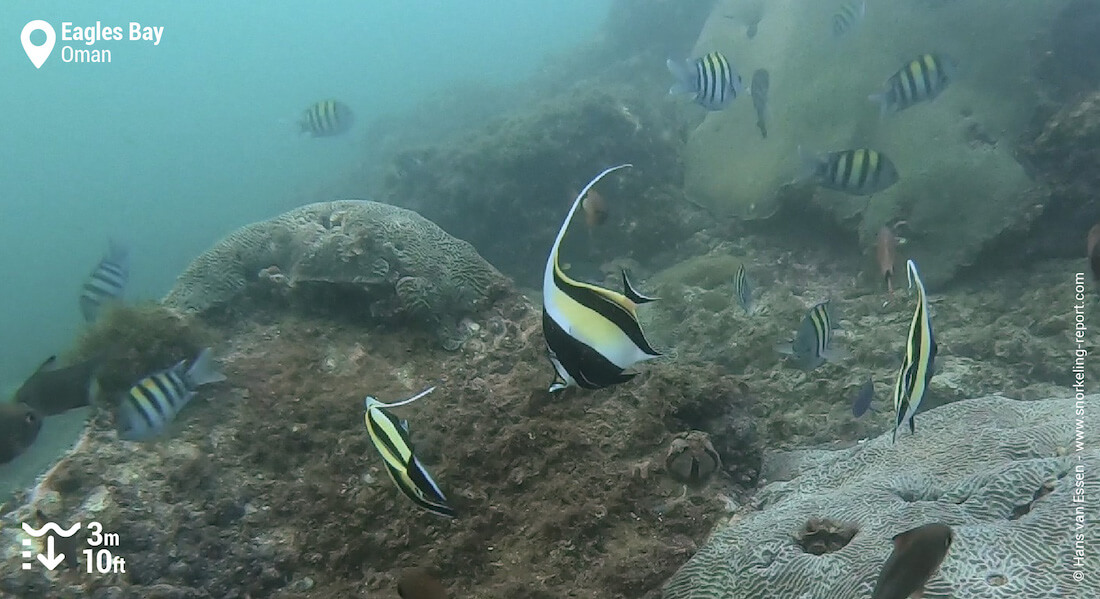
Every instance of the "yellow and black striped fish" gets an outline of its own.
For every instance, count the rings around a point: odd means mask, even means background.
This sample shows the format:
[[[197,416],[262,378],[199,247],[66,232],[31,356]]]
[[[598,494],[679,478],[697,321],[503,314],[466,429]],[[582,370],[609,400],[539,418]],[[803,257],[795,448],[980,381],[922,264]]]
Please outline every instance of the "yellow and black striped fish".
[[[633,288],[625,271],[622,275],[624,291],[620,293],[591,284],[578,282],[565,274],[558,262],[559,247],[572,219],[588,190],[609,173],[632,165],[625,164],[604,170],[583,188],[574,201],[554,241],[545,267],[543,289],[543,331],[555,377],[549,389],[553,392],[573,386],[589,389],[598,389],[625,382],[636,375],[623,371],[639,362],[660,356],[644,336],[636,314],[637,305],[658,299],[640,294]]]
[[[895,426],[892,440],[896,442],[897,431],[907,420],[911,433],[915,433],[914,415],[918,410],[934,372],[934,362],[938,348],[933,334],[927,302],[926,293],[915,264],[912,260],[907,260],[909,287],[916,285],[918,294],[917,303],[910,327],[906,344],[906,353],[894,387]]]
[[[685,93],[692,93],[696,103],[711,111],[722,110],[744,91],[744,86],[740,75],[721,52],[713,52],[694,60],[676,61],[668,59],[665,64],[676,80],[669,91],[670,95]]]
[[[95,320],[102,305],[120,298],[124,292],[128,282],[130,262],[128,248],[110,239],[108,253],[103,256],[84,284],[79,299],[80,308],[86,322],[91,322]]]
[[[870,100],[880,104],[882,114],[897,112],[912,106],[917,103],[934,99],[947,87],[957,69],[957,63],[947,55],[928,53],[910,61],[887,80],[886,91],[868,96]]]
[[[390,404],[383,403],[369,395],[365,400],[365,423],[373,443],[382,458],[387,471],[395,484],[414,503],[434,513],[448,517],[455,517],[456,513],[441,490],[416,456],[409,434],[407,424],[385,410],[413,402],[434,391],[435,387],[431,387],[408,399]]]
[[[353,126],[354,116],[350,108],[345,104],[336,100],[329,99],[317,102],[305,110],[299,124],[301,133],[308,133],[315,137],[326,137],[339,135],[348,131]]]
[[[802,179],[812,179],[822,187],[855,195],[869,195],[885,190],[897,182],[900,178],[895,166],[887,156],[875,150],[869,149],[857,149],[832,152],[822,155],[816,155],[805,152],[800,146],[799,153],[804,165]]]
[[[218,371],[212,357],[210,348],[204,348],[188,367],[187,360],[181,361],[171,368],[148,375],[133,385],[120,401],[116,419],[119,439],[134,441],[148,440],[160,434],[196,394],[199,386],[225,380],[225,375]]]
[[[817,304],[808,310],[800,324],[793,343],[779,345],[776,349],[781,353],[792,356],[794,363],[800,368],[806,371],[814,370],[828,361],[837,361],[847,357],[848,351],[833,346],[833,331],[836,327],[829,311],[829,299]]]

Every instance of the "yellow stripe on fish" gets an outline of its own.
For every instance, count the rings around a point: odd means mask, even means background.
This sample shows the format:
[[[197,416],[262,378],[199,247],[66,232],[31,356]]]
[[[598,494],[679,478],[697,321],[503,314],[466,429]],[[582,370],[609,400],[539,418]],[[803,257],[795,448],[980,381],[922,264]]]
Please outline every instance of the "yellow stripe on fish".
[[[609,173],[632,165],[628,164],[610,168],[600,173],[581,190],[560,228],[549,254],[544,273],[543,296],[543,331],[551,364],[556,372],[549,391],[557,391],[573,385],[589,389],[597,389],[624,382],[635,375],[623,371],[639,362],[660,356],[645,337],[637,318],[637,304],[656,300],[636,292],[623,271],[624,292],[620,293],[592,284],[579,282],[566,275],[559,265],[559,249],[567,229],[583,198],[596,183]]]
[[[918,103],[935,99],[950,83],[957,69],[957,63],[950,57],[944,54],[926,53],[908,62],[887,80],[885,91],[870,96],[871,100],[879,103],[882,113],[901,111]]]
[[[410,398],[399,402],[387,404],[369,396],[365,399],[364,421],[373,444],[383,459],[384,466],[396,486],[414,503],[434,513],[449,517],[455,517],[456,513],[439,487],[417,458],[409,435],[408,426],[386,410],[413,402],[434,391],[435,387],[431,387]]]
[[[895,424],[892,441],[896,442],[897,431],[907,420],[911,433],[915,433],[914,417],[922,401],[934,372],[934,362],[938,349],[932,329],[925,290],[914,262],[910,259],[907,263],[909,287],[917,286],[918,300],[910,326],[906,344],[906,353],[894,389]]]

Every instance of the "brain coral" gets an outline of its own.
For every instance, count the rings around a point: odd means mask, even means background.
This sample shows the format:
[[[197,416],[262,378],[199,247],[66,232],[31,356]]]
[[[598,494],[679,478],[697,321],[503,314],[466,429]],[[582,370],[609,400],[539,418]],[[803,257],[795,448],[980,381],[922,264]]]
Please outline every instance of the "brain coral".
[[[1024,402],[993,396],[949,404],[918,416],[916,434],[899,433],[897,444],[892,446],[889,433],[848,449],[795,451],[783,466],[791,480],[771,483],[761,491],[759,510],[717,529],[705,546],[669,580],[663,592],[664,599],[868,599],[880,568],[892,549],[890,539],[897,533],[928,522],[941,521],[953,527],[956,539],[938,574],[930,582],[925,599],[1000,599],[1074,597],[1100,597],[1100,578],[1094,550],[1100,530],[1100,449],[1095,426],[1086,426],[1077,439],[1074,400]],[[1074,565],[1076,518],[1083,518],[1087,556],[1084,568]],[[1100,417],[1100,395],[1083,399],[1085,419]],[[1084,503],[1073,503],[1076,476],[1079,468],[1085,478]],[[1080,582],[1071,573],[1076,569],[1084,575]]]
[[[367,200],[345,200],[304,205],[275,218],[242,227],[199,256],[184,271],[163,301],[166,306],[186,312],[202,312],[231,304],[252,287],[275,289],[288,296],[314,297],[319,290],[363,292],[371,314],[378,317],[405,316],[434,328],[443,338],[445,344],[454,342],[455,325],[463,315],[482,309],[508,288],[509,282],[477,253],[469,243],[452,237],[430,221],[409,210]]]

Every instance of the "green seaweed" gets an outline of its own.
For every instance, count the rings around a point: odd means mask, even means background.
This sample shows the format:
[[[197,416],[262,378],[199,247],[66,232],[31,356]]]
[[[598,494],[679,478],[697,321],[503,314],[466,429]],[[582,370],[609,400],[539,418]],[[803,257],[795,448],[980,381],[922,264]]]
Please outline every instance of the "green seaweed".
[[[194,358],[202,348],[211,344],[217,336],[193,317],[185,317],[155,302],[146,302],[131,306],[118,305],[106,310],[97,321],[77,339],[72,358],[78,360],[99,357],[103,360],[98,380],[105,397],[112,397],[129,388],[135,381],[152,372],[169,367],[182,360]]]

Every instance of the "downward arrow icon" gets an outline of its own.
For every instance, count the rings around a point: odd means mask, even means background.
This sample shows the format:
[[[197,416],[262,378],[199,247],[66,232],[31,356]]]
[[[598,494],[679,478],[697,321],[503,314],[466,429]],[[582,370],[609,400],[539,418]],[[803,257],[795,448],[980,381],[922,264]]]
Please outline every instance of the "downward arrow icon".
[[[47,536],[46,542],[47,548],[46,554],[39,554],[37,558],[47,569],[52,571],[54,569],[64,560],[65,556],[63,553],[61,554],[54,555],[54,538],[51,536]]]

